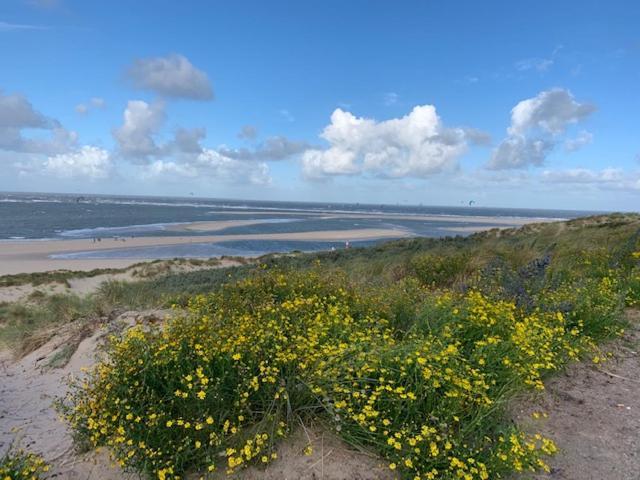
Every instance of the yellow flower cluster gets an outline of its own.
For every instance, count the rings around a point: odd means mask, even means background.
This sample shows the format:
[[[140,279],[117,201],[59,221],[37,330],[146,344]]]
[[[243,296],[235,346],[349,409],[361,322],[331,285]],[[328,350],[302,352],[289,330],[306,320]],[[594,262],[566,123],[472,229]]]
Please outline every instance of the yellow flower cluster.
[[[553,442],[540,436],[527,436],[502,421],[505,398],[524,388],[544,388],[543,377],[591,347],[584,321],[553,309],[522,310],[511,301],[493,300],[474,289],[464,294],[430,292],[418,289],[408,299],[418,313],[414,319],[402,326],[392,311],[389,291],[359,293],[342,278],[327,279],[315,273],[266,272],[228,286],[210,295],[193,297],[186,313],[157,328],[135,327],[110,343],[107,360],[96,367],[85,380],[75,386],[66,402],[66,416],[79,436],[93,446],[107,445],[121,464],[160,479],[181,478],[187,470],[206,474],[219,468],[232,473],[250,463],[267,463],[275,459],[274,444],[307,416],[323,417],[348,442],[370,448],[388,461],[389,468],[410,479],[498,479],[514,471],[547,469],[542,457],[555,453]],[[594,283],[604,298],[615,293],[615,281],[602,279]]]
[[[45,477],[42,476],[49,470],[49,467],[42,458],[35,454],[20,450],[20,451],[6,453],[4,457],[0,458],[0,480],[37,480]]]
[[[636,307],[640,306],[640,251],[636,251],[631,254],[635,264],[629,276],[627,293],[625,299],[626,304],[631,307]]]

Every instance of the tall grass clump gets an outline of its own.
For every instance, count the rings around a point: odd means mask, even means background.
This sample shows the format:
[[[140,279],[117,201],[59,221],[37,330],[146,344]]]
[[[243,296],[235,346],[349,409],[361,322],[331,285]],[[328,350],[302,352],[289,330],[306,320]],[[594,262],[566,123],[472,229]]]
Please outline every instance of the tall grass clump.
[[[463,253],[454,253],[449,255],[425,254],[420,255],[413,259],[412,266],[416,276],[420,281],[427,285],[445,287],[451,286],[457,280],[466,273],[469,262],[468,256]]]
[[[53,334],[53,329],[80,319],[87,319],[93,317],[96,313],[94,304],[90,298],[84,298],[74,295],[54,294],[56,295],[34,295],[30,303],[0,303],[0,344],[11,348],[19,358],[38,348],[48,341]]]

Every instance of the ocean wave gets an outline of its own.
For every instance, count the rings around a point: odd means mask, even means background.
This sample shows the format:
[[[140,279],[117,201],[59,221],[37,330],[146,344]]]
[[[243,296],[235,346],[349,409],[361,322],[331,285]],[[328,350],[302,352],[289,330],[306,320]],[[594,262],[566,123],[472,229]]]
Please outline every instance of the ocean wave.
[[[46,237],[40,238],[14,237],[9,236],[9,237],[0,238],[0,243],[17,243],[15,242],[24,243],[41,242],[56,241],[60,241],[62,240],[59,238]]]
[[[0,203],[66,203],[62,200],[58,199],[40,199],[26,198],[22,199],[10,198],[0,198]]]
[[[144,206],[205,208],[221,211],[292,212],[330,215],[335,214],[354,214],[396,216],[436,216],[446,218],[488,216],[515,219],[565,220],[580,215],[557,215],[569,212],[540,209],[516,209],[510,213],[508,208],[451,206],[396,205],[370,204],[315,204],[303,203],[296,206],[296,202],[284,202],[280,205],[276,202],[238,202],[223,200],[209,199],[151,198],[114,197],[102,196],[81,196],[61,195],[23,196],[10,194],[0,199],[0,203],[77,203],[79,198],[83,204],[123,205]]]

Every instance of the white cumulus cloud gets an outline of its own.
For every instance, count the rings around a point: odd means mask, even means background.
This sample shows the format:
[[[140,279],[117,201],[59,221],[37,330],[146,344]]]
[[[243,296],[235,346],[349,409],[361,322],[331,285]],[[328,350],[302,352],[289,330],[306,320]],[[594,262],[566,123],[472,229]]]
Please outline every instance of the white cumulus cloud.
[[[303,174],[308,178],[315,179],[336,175],[370,174],[374,176],[395,178],[404,177],[426,177],[450,169],[456,168],[458,159],[467,149],[467,135],[464,128],[447,128],[442,124],[434,106],[430,105],[415,106],[410,113],[403,117],[378,122],[372,119],[357,117],[351,113],[337,108],[331,116],[331,122],[323,131],[321,135],[329,144],[327,149],[312,148],[305,151],[302,157]]]
[[[569,126],[583,121],[595,111],[595,105],[577,102],[569,90],[554,88],[540,93],[536,96],[519,102],[511,111],[511,123],[507,131],[507,136],[494,151],[488,164],[488,168],[497,170],[502,169],[523,168],[543,165],[548,155],[555,147],[560,136],[564,134]]]
[[[196,100],[209,100],[213,98],[213,89],[207,74],[195,67],[185,56],[175,54],[164,57],[144,58],[136,60],[127,72],[129,78],[136,87],[152,91],[162,96],[176,98],[182,98]]]
[[[29,154],[52,154],[63,153],[74,147],[77,140],[77,134],[64,128],[59,121],[48,117],[37,111],[32,105],[27,98],[19,94],[5,94],[0,90],[0,150]],[[49,138],[35,138],[30,136],[28,132],[33,129],[49,131]]]
[[[567,139],[564,143],[564,147],[567,152],[572,152],[576,151],[589,144],[593,143],[593,134],[583,129],[575,138]]]
[[[271,183],[268,166],[263,162],[247,162],[227,157],[212,149],[204,149],[202,153],[198,155],[193,163],[199,170],[209,177],[218,178],[231,183],[244,183],[248,182],[257,185],[266,185]]]
[[[159,148],[154,139],[154,136],[165,121],[165,114],[164,105],[158,102],[151,104],[141,100],[133,100],[129,101],[123,115],[124,118],[123,125],[113,130],[113,135],[118,145],[120,151],[123,155],[134,158],[146,159],[148,156],[158,154]]]
[[[178,163],[174,161],[156,160],[147,167],[145,174],[146,177],[152,177],[168,175],[172,176],[187,177],[193,178],[198,176],[198,171],[190,165]]]
[[[532,129],[538,128],[551,134],[559,134],[564,132],[569,125],[577,123],[585,119],[595,111],[595,106],[588,103],[579,103],[568,90],[555,88],[540,93],[535,97],[521,101],[513,108],[511,118],[511,125],[508,130],[508,134],[523,134]]]
[[[262,162],[244,161],[228,157],[212,149],[205,148],[196,155],[184,155],[178,160],[156,160],[145,167],[145,177],[175,176],[189,178],[206,178],[232,184],[240,184],[267,185],[272,181],[267,163]]]
[[[269,160],[274,161],[287,159],[306,151],[310,146],[307,142],[291,140],[283,136],[276,136],[268,138],[252,149],[243,148],[235,149],[224,147],[219,148],[218,151],[221,155],[238,160],[256,161],[260,160],[265,161]]]
[[[44,163],[44,172],[63,178],[87,178],[91,180],[103,179],[109,177],[113,169],[113,163],[109,152],[103,149],[93,146],[83,146],[78,151],[55,155],[48,158]]]
[[[123,117],[123,124],[112,132],[118,146],[118,153],[131,162],[141,165],[141,173],[147,178],[162,178],[166,180],[179,178],[216,180],[224,183],[266,185],[271,183],[271,179],[266,161],[281,160],[301,152],[309,146],[305,143],[292,141],[284,137],[270,137],[252,149],[232,149],[221,147],[217,149],[205,148],[202,144],[206,137],[206,130],[202,128],[189,128],[177,127],[171,140],[158,142],[166,118],[165,105],[161,102],[149,103],[139,100],[128,101]]]

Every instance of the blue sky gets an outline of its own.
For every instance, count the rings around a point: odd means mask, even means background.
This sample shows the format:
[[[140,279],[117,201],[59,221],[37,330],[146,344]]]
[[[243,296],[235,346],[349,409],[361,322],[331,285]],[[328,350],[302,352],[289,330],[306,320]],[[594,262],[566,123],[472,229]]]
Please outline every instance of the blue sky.
[[[539,1],[533,2],[419,1],[156,1],[4,0],[0,6],[0,164],[0,190],[187,195],[234,198],[458,205],[473,199],[480,205],[495,206],[637,210],[640,203],[640,3],[632,1]]]

